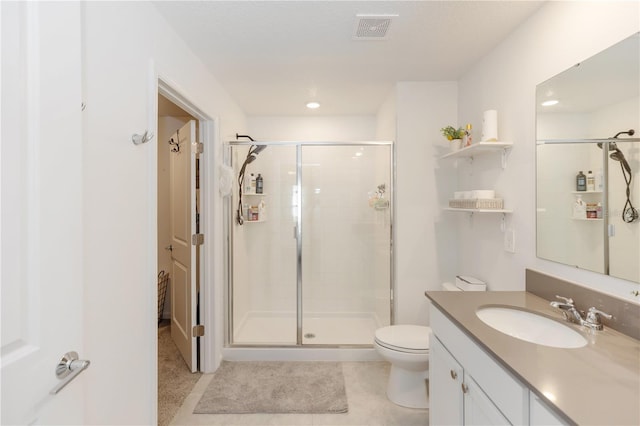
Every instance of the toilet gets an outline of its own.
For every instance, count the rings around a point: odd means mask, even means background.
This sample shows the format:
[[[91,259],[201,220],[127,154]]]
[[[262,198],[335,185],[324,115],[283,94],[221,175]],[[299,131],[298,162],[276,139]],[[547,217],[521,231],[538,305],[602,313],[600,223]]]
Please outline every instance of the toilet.
[[[375,333],[374,346],[379,355],[391,364],[391,369],[387,386],[387,396],[394,403],[401,406],[411,408],[429,408],[426,380],[429,376],[429,339],[431,332],[431,328],[427,326],[409,325],[393,325],[377,329]],[[457,276],[455,285],[451,283],[443,283],[441,288],[445,291],[486,291],[486,284],[472,277]]]

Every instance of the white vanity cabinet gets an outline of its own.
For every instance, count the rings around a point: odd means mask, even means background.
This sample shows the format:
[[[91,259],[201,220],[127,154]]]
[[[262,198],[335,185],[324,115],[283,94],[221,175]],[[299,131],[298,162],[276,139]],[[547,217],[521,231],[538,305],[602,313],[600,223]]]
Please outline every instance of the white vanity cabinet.
[[[500,366],[444,315],[434,305],[431,310],[431,326],[433,333],[430,342],[430,424],[437,425],[453,424],[458,425],[480,425],[529,424],[529,390]]]
[[[557,426],[564,425],[569,424],[563,420],[555,413],[534,393],[530,391],[530,424],[533,425]]]
[[[430,424],[435,425],[462,425],[464,416],[464,397],[461,387],[463,383],[464,375],[464,371],[460,365],[439,340],[434,336],[430,336],[429,362],[430,366],[429,377],[429,386]]]
[[[475,381],[469,373],[464,371],[462,367],[435,336],[431,338],[430,346],[430,424],[438,425],[510,425],[508,421]]]

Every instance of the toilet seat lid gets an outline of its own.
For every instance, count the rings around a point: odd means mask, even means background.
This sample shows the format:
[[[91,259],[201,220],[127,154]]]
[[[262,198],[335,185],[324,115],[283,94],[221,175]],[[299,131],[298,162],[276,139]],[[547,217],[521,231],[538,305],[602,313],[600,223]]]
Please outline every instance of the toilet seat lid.
[[[386,346],[395,347],[406,350],[428,351],[429,347],[429,335],[432,329],[426,326],[408,325],[394,325],[377,329],[375,333],[375,338],[381,343]]]

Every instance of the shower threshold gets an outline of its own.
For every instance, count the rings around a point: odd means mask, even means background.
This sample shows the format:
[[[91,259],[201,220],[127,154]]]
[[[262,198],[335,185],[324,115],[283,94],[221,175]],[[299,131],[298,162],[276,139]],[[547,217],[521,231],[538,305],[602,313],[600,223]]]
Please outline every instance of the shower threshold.
[[[305,315],[303,319],[303,345],[372,345],[375,331],[380,325],[373,313],[343,314],[328,315],[324,313]],[[296,318],[294,313],[285,313],[279,314],[254,312],[247,315],[241,322],[235,333],[234,345],[296,345]]]

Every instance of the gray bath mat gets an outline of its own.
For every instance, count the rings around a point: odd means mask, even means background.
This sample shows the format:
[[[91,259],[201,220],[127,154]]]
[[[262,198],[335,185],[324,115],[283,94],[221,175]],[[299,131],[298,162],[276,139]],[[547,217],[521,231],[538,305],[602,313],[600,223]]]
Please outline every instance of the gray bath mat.
[[[299,414],[344,413],[348,411],[348,407],[341,364],[334,362],[273,362],[251,361],[231,362],[223,361],[194,410],[194,414],[234,414],[257,413],[295,413]]]

